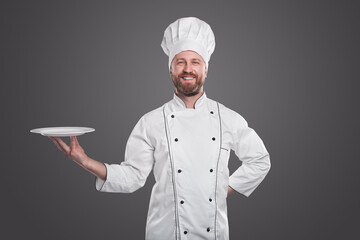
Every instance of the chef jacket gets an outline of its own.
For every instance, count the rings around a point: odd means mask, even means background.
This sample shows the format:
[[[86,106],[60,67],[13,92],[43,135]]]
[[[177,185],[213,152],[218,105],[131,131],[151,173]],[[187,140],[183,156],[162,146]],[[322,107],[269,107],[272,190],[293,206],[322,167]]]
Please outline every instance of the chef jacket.
[[[107,172],[106,181],[96,177],[96,190],[103,192],[116,192],[129,193],[135,191],[143,186],[152,169],[155,179],[155,183],[152,189],[147,219],[146,232],[146,240],[201,240],[207,239],[228,240],[229,236],[226,201],[228,186],[248,197],[265,177],[270,168],[270,162],[269,155],[262,141],[254,130],[250,128],[244,118],[234,111],[215,101],[208,98],[205,93],[196,101],[194,110],[187,108],[183,101],[174,93],[173,99],[162,106],[142,116],[135,126],[128,139],[125,152],[125,160],[119,164],[105,164]],[[234,151],[237,157],[242,161],[242,165],[229,177],[228,161],[230,154],[230,149]]]

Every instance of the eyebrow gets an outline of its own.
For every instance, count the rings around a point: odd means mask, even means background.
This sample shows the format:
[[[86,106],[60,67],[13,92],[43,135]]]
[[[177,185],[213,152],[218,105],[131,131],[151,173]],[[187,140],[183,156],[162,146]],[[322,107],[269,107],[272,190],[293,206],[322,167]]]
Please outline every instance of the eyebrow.
[[[201,59],[197,58],[193,58],[190,60],[194,60],[201,61]],[[176,59],[176,61],[183,60],[185,60],[185,58],[180,58]]]

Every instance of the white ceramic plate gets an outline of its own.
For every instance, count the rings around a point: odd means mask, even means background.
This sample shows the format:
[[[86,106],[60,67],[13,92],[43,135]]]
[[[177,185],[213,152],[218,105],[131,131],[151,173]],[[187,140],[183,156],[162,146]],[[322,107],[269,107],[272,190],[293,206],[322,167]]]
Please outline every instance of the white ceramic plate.
[[[44,136],[51,136],[64,137],[77,136],[82,135],[86,133],[95,131],[95,129],[86,127],[48,127],[44,128],[39,128],[30,130],[30,132],[40,134]]]

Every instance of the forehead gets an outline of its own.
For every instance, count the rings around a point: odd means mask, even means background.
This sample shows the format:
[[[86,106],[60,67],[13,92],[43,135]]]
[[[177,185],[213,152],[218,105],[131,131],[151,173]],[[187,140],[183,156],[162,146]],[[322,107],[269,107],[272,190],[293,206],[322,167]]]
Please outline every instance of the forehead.
[[[188,51],[183,51],[179,53],[176,55],[175,55],[174,59],[178,59],[182,58],[187,59],[198,59],[203,60],[201,56],[197,53],[194,51],[186,50]]]

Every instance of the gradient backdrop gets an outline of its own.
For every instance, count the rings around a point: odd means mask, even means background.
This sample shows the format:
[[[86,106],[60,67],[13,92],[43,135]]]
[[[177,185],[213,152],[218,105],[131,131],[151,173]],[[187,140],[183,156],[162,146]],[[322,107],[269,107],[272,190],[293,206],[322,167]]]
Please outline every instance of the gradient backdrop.
[[[3,127],[1,145],[1,225],[1,239],[121,239],[144,240],[146,218],[151,188],[155,180],[151,173],[144,187],[132,194],[99,193],[95,189],[93,176],[65,157],[48,138],[30,133],[29,129],[51,126],[91,126],[97,131],[79,137],[79,141],[90,157],[103,162],[116,163],[123,161],[125,145],[131,131],[142,115],[162,105],[173,97],[173,87],[167,68],[167,58],[160,46],[165,28],[179,17],[195,16],[209,23],[215,33],[216,49],[211,59],[205,89],[208,96],[241,114],[262,138],[271,156],[272,168],[264,181],[249,198],[234,193],[228,199],[230,239],[258,240],[263,239],[292,240],[315,239],[360,239],[359,142],[359,81],[360,3],[356,1],[284,1],[9,1],[0,1],[1,33],[1,122]],[[230,167],[233,172],[241,163],[232,152]]]

